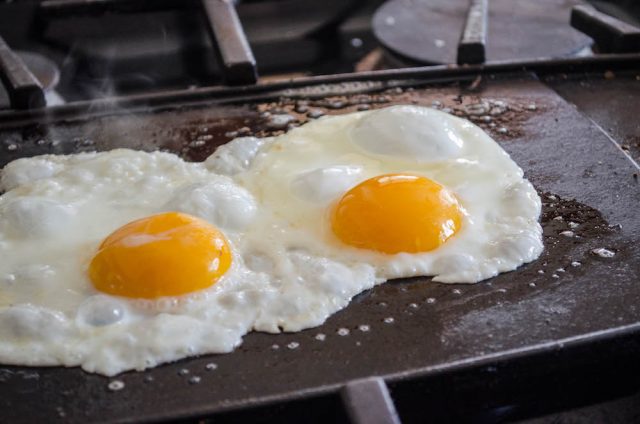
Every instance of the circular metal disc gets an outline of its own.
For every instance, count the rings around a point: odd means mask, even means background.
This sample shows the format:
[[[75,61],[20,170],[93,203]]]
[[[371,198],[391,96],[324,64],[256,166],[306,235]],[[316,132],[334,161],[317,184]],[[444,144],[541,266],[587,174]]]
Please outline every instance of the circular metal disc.
[[[579,0],[489,0],[489,12],[486,54],[487,61],[496,61],[569,56],[575,54],[592,43],[590,38],[571,27],[569,23],[571,7],[578,4],[585,4]],[[469,0],[390,0],[381,6],[376,12],[373,18],[374,33],[383,45],[398,55],[416,61],[429,64],[441,64],[456,63],[457,47],[461,35],[469,5]]]

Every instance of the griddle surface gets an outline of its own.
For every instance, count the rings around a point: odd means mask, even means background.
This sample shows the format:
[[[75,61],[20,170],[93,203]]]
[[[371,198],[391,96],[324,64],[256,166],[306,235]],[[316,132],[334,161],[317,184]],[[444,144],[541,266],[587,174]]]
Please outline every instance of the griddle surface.
[[[530,77],[478,81],[472,91],[457,84],[390,91],[366,96],[348,95],[307,106],[330,113],[345,113],[366,105],[381,107],[396,103],[432,104],[435,99],[464,116],[465,105],[497,99],[510,105],[509,112],[495,118],[496,126],[483,125],[513,157],[544,198],[545,251],[540,260],[477,285],[450,285],[431,283],[427,277],[391,281],[356,297],[348,307],[331,317],[323,326],[292,334],[249,334],[235,353],[187,359],[144,372],[131,372],[116,377],[125,383],[125,389],[113,393],[106,387],[112,379],[85,373],[79,369],[0,367],[0,422],[73,422],[134,421],[203,416],[230,408],[265,402],[294,392],[299,396],[333,390],[349,380],[375,375],[385,376],[391,381],[403,381],[448,369],[463,369],[485,358],[550,349],[561,350],[570,339],[640,324],[640,255],[635,247],[640,234],[637,212],[640,196],[639,184],[631,175],[638,170],[599,129],[545,85]],[[124,114],[87,121],[61,123],[45,128],[35,126],[0,133],[1,165],[14,158],[34,154],[128,147],[143,149],[166,148],[193,159],[202,158],[233,135],[227,132],[247,126],[242,132],[265,134],[277,132],[266,128],[264,111],[303,110],[299,101],[284,98],[281,102],[234,106],[216,106],[151,113]],[[602,246],[617,252],[615,257],[607,260],[589,252]],[[572,239],[558,234],[567,229],[569,220],[580,224]],[[189,142],[210,134],[206,146],[189,148]],[[351,330],[347,337],[336,334],[341,327]],[[217,370],[206,371],[207,363],[217,363]],[[198,384],[188,383],[191,376],[202,377]],[[11,142],[21,146],[16,150],[5,150]],[[303,122],[308,116],[301,112],[295,116]],[[361,332],[359,325],[368,325],[371,331]],[[300,344],[295,350],[287,347],[292,341]],[[316,339],[318,333],[326,334],[324,342]]]

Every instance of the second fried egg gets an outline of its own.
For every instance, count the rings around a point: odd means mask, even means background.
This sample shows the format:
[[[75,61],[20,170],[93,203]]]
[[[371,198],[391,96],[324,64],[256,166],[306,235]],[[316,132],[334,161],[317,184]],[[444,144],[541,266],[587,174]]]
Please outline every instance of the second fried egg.
[[[418,276],[434,276],[435,281],[455,283],[473,283],[516,268],[537,258],[542,251],[542,230],[538,220],[541,208],[541,201],[534,188],[523,176],[523,171],[496,142],[478,127],[468,121],[432,109],[413,106],[394,106],[380,110],[323,118],[271,140],[239,139],[221,148],[206,161],[209,167],[228,175],[254,195],[262,213],[242,240],[242,248],[263,258],[258,268],[273,273],[274,259],[292,250],[303,251],[349,264],[363,263],[373,266],[378,279]],[[262,144],[242,167],[229,167],[229,152],[258,142]]]

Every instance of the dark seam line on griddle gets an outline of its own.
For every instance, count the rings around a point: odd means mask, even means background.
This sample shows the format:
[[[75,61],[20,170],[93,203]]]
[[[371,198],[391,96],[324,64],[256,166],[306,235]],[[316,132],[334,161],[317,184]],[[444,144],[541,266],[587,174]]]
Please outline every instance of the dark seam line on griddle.
[[[423,368],[418,368],[410,371],[390,374],[383,376],[386,382],[400,380],[407,377],[413,378],[428,374],[448,371],[449,369],[467,365],[476,366],[499,359],[515,359],[540,352],[543,353],[547,350],[555,347],[563,349],[569,347],[579,346],[586,342],[600,341],[613,337],[618,337],[637,332],[640,333],[640,322],[626,325],[612,329],[607,329],[583,334],[549,342],[542,343],[523,348],[516,348],[493,354],[488,354],[469,359],[463,359],[456,361],[449,362],[444,365],[435,365]]]
[[[585,115],[584,116],[589,122],[596,127],[610,142],[614,144],[614,145],[632,164],[640,172],[640,165],[631,157],[629,153],[625,151],[617,141],[607,132],[596,122],[591,118]]]
[[[566,102],[570,104],[576,108],[582,116],[587,120],[601,132],[617,149],[620,152],[627,158],[638,171],[640,171],[640,164],[626,151],[622,147],[619,142],[612,137],[604,128],[593,119],[584,113],[579,106],[569,100],[549,84],[545,83],[545,85],[551,89],[555,93]]]

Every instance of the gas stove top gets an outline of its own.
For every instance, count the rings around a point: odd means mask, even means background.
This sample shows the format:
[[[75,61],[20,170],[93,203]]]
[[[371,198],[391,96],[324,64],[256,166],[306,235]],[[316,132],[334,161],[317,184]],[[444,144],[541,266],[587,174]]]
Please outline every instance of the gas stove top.
[[[238,2],[223,0],[99,0],[45,0],[0,3],[0,47],[4,88],[0,87],[0,110],[41,107],[44,102],[37,95],[11,93],[21,88],[28,93],[43,90],[47,106],[77,101],[211,86],[253,84],[312,75],[323,75],[439,64],[488,62],[589,55],[602,52],[619,52],[621,48],[609,42],[625,24],[632,33],[640,15],[640,7],[632,1],[593,1],[602,14],[581,0],[548,0],[536,2],[525,0],[389,0],[324,0],[258,0]],[[634,35],[625,34],[634,46]]]

